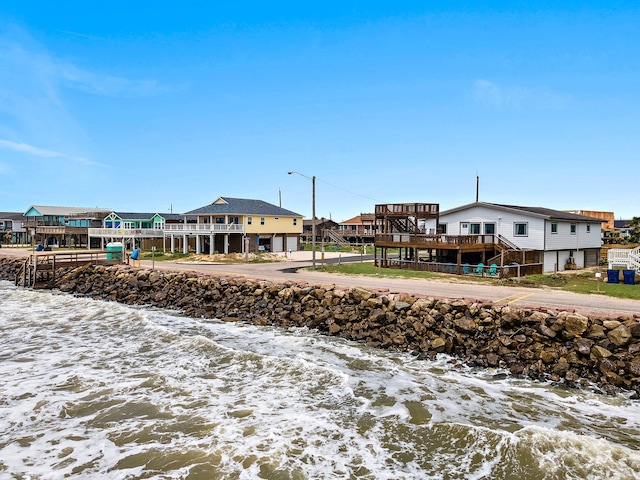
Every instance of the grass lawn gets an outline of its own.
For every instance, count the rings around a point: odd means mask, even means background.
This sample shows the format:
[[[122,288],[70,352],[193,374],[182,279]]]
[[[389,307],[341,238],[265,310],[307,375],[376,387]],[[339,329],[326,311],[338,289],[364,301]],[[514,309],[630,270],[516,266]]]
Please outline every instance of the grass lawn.
[[[602,277],[598,283],[595,277],[595,272],[586,273],[566,274],[533,275],[515,279],[494,279],[469,276],[461,277],[456,275],[383,268],[377,268],[370,262],[357,263],[353,262],[340,265],[326,265],[317,269],[330,273],[339,273],[349,275],[362,275],[379,276],[393,278],[446,278],[454,281],[458,279],[462,280],[505,285],[547,288],[555,288],[576,293],[589,294],[600,292],[599,294],[613,297],[633,299],[640,299],[640,284],[628,285],[622,283],[610,284],[602,281],[606,276],[606,271],[602,273]]]

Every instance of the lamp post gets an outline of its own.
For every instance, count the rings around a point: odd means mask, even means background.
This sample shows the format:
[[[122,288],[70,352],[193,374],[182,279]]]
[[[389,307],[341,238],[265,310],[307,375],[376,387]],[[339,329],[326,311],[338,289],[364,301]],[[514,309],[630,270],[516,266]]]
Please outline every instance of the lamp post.
[[[316,265],[316,225],[315,202],[315,176],[310,177],[301,173],[294,171],[289,171],[288,174],[297,174],[308,179],[312,181],[312,267],[315,271]]]

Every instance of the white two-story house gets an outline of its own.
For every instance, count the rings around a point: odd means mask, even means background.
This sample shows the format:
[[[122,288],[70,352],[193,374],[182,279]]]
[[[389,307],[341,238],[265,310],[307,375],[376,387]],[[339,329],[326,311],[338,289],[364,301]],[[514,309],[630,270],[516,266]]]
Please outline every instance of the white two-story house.
[[[521,250],[534,251],[537,262],[542,264],[542,271],[546,273],[568,269],[589,267],[599,265],[601,242],[601,219],[540,207],[530,207],[477,202],[440,212],[438,222],[432,221],[424,226],[430,231],[449,236],[462,236],[483,235],[487,238],[493,237],[495,243],[511,244]]]

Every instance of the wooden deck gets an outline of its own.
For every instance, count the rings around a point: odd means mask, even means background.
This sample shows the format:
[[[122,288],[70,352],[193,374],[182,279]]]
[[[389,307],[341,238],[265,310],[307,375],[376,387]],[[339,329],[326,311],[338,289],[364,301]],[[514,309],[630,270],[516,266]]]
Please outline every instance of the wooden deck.
[[[497,235],[440,235],[420,234],[398,233],[389,233],[375,235],[375,244],[380,247],[397,248],[431,249],[452,250],[459,250],[471,252],[475,251],[478,252],[496,248],[495,246],[498,242]]]
[[[59,269],[66,268],[72,268],[84,265],[114,265],[122,263],[122,253],[102,250],[99,251],[91,250],[82,251],[62,252],[39,252],[31,254],[25,261],[21,269],[15,279],[15,284],[25,287],[40,288],[48,286],[56,282],[56,274]]]

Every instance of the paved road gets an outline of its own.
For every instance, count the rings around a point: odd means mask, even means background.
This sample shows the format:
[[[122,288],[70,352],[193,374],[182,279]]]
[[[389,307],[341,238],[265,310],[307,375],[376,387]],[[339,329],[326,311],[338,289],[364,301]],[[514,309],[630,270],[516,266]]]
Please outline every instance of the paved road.
[[[229,264],[154,262],[154,268],[163,270],[186,271],[195,271],[205,274],[221,275],[282,282],[308,283],[314,285],[334,285],[346,288],[358,286],[362,288],[392,293],[403,293],[424,295],[440,298],[462,298],[523,307],[541,307],[613,316],[634,314],[640,316],[640,300],[619,299],[595,294],[590,295],[578,294],[551,289],[481,284],[450,277],[435,279],[395,279],[373,276],[352,276],[332,274],[306,269],[311,266],[310,252],[289,252],[285,261],[259,264]],[[370,256],[350,255],[326,252],[324,263],[363,261],[370,259]],[[27,254],[27,250],[9,249],[0,249],[0,255],[23,256]],[[142,260],[142,267],[152,268],[151,260]],[[318,254],[316,264],[321,266],[322,256]]]

